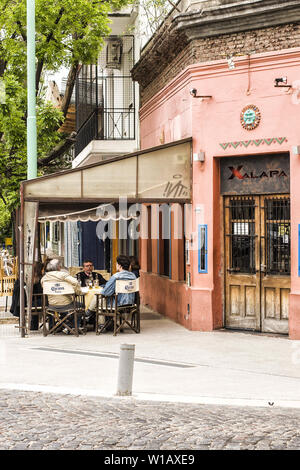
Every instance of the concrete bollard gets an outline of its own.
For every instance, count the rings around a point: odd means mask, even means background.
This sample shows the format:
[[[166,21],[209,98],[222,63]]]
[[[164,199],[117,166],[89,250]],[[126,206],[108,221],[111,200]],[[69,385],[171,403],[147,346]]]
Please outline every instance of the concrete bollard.
[[[117,396],[132,396],[133,369],[134,365],[134,361],[135,345],[133,344],[121,344],[120,347],[119,366],[118,373]]]

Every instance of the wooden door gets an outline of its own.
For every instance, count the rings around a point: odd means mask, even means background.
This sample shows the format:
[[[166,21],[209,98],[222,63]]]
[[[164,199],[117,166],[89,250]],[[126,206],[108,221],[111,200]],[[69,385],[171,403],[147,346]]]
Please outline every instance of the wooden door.
[[[285,196],[228,196],[224,198],[225,232],[225,326],[230,328],[247,329],[258,331],[288,333],[288,323],[290,276],[290,230],[289,197]]]
[[[259,330],[260,326],[260,284],[259,261],[259,239],[258,235],[260,231],[259,202],[259,197],[253,196],[233,196],[225,198],[225,248],[226,270],[225,278],[226,304],[226,326],[232,328]]]
[[[261,196],[261,285],[261,331],[288,334],[288,329],[289,302],[290,284],[290,198],[287,196]]]

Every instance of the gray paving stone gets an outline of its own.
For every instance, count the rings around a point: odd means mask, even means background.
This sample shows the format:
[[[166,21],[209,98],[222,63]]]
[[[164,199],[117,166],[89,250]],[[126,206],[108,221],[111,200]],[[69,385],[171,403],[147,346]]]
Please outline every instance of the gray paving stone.
[[[74,397],[40,393],[0,390],[0,413],[1,431],[0,450],[10,449],[89,450],[96,449],[115,450],[138,449],[153,450],[222,449],[229,450],[250,449],[273,449],[300,449],[300,435],[299,428],[300,410],[252,408],[165,403],[137,402],[133,400],[102,399],[78,396]]]

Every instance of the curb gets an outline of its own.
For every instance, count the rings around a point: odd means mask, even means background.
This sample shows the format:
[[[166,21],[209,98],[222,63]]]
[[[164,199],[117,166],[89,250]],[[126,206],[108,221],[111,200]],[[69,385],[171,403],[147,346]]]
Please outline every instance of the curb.
[[[166,395],[149,393],[145,392],[135,393],[131,396],[127,397],[122,396],[118,396],[97,390],[91,389],[83,389],[27,384],[23,384],[1,383],[0,390],[33,392],[62,395],[67,395],[87,397],[96,397],[116,400],[147,401],[171,403],[193,404],[204,405],[226,406],[243,407],[262,407],[271,409],[280,408],[287,408],[300,409],[300,400],[291,401],[283,400],[279,400],[271,402],[261,399],[233,398],[218,397],[196,396]]]

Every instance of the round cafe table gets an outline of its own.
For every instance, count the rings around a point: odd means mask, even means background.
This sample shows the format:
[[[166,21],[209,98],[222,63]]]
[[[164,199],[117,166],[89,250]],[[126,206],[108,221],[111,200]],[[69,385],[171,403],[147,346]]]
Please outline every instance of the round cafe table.
[[[93,298],[95,294],[98,294],[102,292],[102,288],[100,287],[92,287],[91,289],[88,287],[85,287],[81,288],[82,292],[85,296],[85,310],[89,310],[88,309]]]

